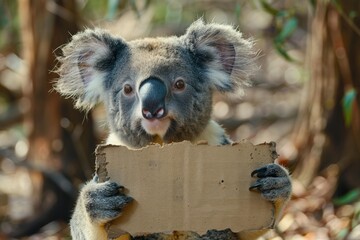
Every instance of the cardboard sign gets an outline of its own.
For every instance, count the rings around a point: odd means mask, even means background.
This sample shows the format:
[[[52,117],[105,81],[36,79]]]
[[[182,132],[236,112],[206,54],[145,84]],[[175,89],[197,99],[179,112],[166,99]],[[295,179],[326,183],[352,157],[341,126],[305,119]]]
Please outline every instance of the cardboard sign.
[[[247,142],[224,146],[194,145],[188,142],[182,142],[163,146],[157,145],[149,146],[140,150],[130,150],[124,146],[101,145],[97,148],[97,172],[100,178],[104,180],[108,177],[125,187],[128,195],[132,196],[135,200],[113,224],[118,226],[123,230],[133,235],[144,233],[150,233],[180,231],[192,231],[201,234],[211,229],[221,230],[229,228],[234,232],[239,232],[243,230],[269,229],[273,223],[273,206],[262,198],[260,193],[249,191],[249,186],[255,179],[250,176],[252,171],[268,163],[272,163],[277,156],[274,143],[255,145]]]

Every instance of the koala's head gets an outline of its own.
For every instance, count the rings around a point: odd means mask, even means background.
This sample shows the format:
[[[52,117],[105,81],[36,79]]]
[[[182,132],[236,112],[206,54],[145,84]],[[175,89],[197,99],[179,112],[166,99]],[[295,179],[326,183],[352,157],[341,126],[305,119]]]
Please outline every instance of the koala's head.
[[[217,24],[204,24],[202,20],[198,20],[191,25],[183,36],[177,37],[142,39],[128,42],[99,29],[84,31],[73,36],[72,41],[63,48],[63,56],[59,58],[60,66],[58,70],[60,77],[56,84],[56,88],[59,92],[76,100],[76,106],[88,110],[100,101],[104,103],[107,111],[110,129],[122,142],[131,147],[141,147],[160,139],[164,142],[170,142],[194,139],[202,132],[209,122],[212,110],[212,95],[215,90],[222,92],[234,92],[246,82],[249,74],[254,67],[253,61],[254,53],[251,42],[243,39],[240,33],[230,26]]]

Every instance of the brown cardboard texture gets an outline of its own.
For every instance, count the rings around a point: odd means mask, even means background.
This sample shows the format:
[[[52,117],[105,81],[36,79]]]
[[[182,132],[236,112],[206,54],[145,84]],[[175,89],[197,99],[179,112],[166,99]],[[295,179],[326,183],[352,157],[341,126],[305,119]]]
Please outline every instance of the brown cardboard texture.
[[[266,164],[272,163],[277,156],[274,143],[255,145],[247,142],[224,146],[194,145],[188,142],[182,142],[162,146],[152,145],[140,150],[131,150],[122,146],[100,145],[97,149],[97,172],[101,181],[108,178],[126,187],[127,192],[135,201],[125,208],[123,214],[116,220],[112,224],[133,235],[143,233],[170,232],[174,230],[181,231],[193,231],[201,234],[210,229],[220,230],[229,228],[234,232],[239,232],[243,230],[254,230],[271,228],[273,224],[273,206],[262,198],[260,193],[249,191],[250,183],[256,180],[249,175],[253,170]]]

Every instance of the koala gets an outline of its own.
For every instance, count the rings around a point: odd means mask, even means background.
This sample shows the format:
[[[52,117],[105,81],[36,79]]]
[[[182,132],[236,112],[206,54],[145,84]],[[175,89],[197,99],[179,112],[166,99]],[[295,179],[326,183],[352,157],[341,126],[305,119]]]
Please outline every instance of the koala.
[[[231,26],[214,23],[206,23],[200,18],[190,26],[184,35],[179,36],[151,38],[129,41],[116,37],[101,29],[92,30],[88,29],[73,36],[71,42],[62,48],[63,55],[58,58],[60,63],[58,70],[59,78],[56,83],[56,88],[63,96],[74,98],[76,108],[88,110],[101,101],[105,106],[110,133],[106,143],[126,146],[133,149],[140,148],[153,143],[163,144],[187,140],[195,143],[202,140],[206,141],[211,145],[223,145],[232,143],[224,129],[211,118],[213,93],[217,91],[226,94],[233,94],[246,85],[252,72],[257,69],[255,62],[256,53],[253,49],[253,42],[243,38],[241,33]],[[119,216],[124,208],[133,199],[123,193],[123,187],[112,181],[99,183],[96,177],[85,185],[81,191],[70,223],[71,233],[75,240],[107,239],[105,228],[106,224]],[[278,164],[269,164],[248,174],[258,178],[249,190],[259,190],[264,198],[274,203],[276,207],[276,219],[291,194],[291,182],[287,171]],[[222,231],[210,230],[206,235],[188,239],[237,239],[236,234],[227,229]],[[162,234],[156,235],[134,239],[166,239]]]

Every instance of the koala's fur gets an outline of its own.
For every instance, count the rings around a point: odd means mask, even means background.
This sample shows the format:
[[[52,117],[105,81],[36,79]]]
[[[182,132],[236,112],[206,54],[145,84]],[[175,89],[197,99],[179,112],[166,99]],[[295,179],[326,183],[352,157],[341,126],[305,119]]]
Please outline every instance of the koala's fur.
[[[58,70],[60,77],[56,84],[56,89],[63,95],[74,98],[78,108],[89,109],[101,101],[105,105],[110,132],[107,142],[127,146],[131,148],[140,148],[152,143],[168,143],[186,140],[194,142],[204,140],[213,145],[222,145],[231,143],[223,128],[210,118],[212,111],[212,92],[234,93],[248,81],[250,75],[256,67],[254,63],[255,52],[251,41],[243,39],[240,33],[231,26],[212,23],[204,24],[202,20],[198,20],[189,27],[184,35],[179,37],[151,38],[129,41],[113,36],[101,29],[86,30],[73,36],[72,41],[63,48],[63,56],[59,58],[61,64]],[[73,239],[106,239],[104,225],[119,215],[122,208],[132,199],[122,194],[120,186],[113,182],[97,183],[96,178],[86,184],[81,192],[70,224]],[[291,194],[291,184],[287,171],[274,163],[253,172],[259,179],[251,188],[259,189],[267,200],[282,203],[276,208],[280,210]],[[209,236],[204,236],[200,239],[232,239],[233,233],[227,229],[224,236],[224,231],[211,231]],[[144,98],[152,106],[159,101],[160,107],[147,116]],[[141,88],[145,85],[151,89],[149,93]],[[156,91],[164,95],[164,97],[153,96]],[[164,90],[157,90],[156,83]],[[176,85],[180,79],[184,85]]]

